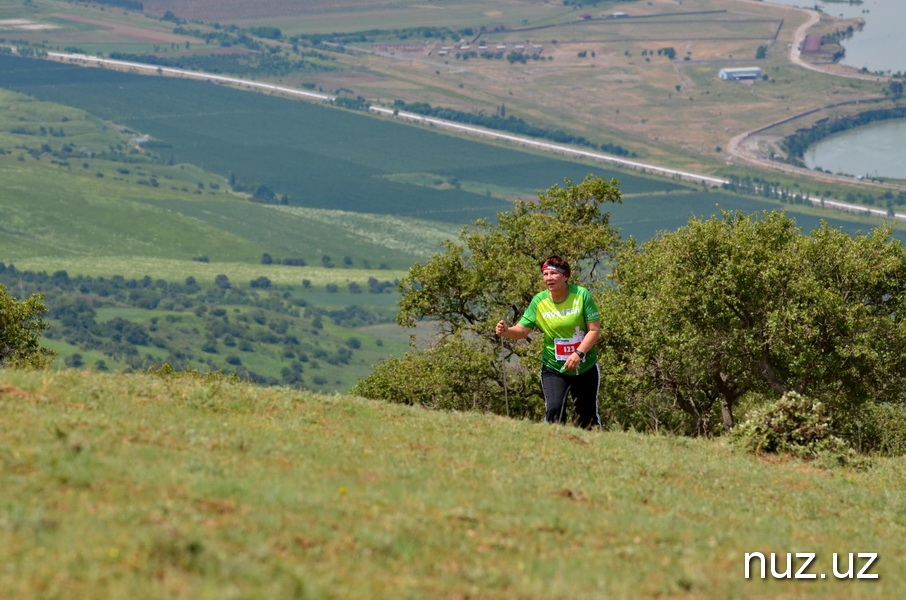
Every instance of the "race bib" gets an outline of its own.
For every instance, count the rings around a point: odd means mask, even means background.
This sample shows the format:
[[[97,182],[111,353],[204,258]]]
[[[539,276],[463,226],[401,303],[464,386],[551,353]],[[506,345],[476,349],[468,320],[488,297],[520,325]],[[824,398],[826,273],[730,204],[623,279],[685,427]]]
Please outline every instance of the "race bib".
[[[585,334],[576,326],[576,333],[573,337],[568,339],[564,338],[554,338],[554,349],[556,361],[564,361],[573,353],[577,350]]]

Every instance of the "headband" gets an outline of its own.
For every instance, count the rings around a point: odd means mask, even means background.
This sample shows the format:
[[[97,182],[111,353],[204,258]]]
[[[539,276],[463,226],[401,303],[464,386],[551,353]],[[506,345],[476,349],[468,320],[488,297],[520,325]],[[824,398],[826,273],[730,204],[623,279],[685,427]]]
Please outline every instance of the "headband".
[[[556,266],[547,261],[542,264],[541,271],[543,272],[550,269],[554,270],[565,276],[569,276],[569,272],[565,269],[561,267]]]

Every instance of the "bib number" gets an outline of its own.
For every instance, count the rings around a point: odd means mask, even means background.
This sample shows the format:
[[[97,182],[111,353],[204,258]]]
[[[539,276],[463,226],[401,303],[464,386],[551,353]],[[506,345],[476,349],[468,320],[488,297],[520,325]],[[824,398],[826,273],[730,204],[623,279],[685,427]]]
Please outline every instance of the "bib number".
[[[564,361],[573,353],[578,349],[580,342],[573,339],[554,338],[555,358],[559,361]]]

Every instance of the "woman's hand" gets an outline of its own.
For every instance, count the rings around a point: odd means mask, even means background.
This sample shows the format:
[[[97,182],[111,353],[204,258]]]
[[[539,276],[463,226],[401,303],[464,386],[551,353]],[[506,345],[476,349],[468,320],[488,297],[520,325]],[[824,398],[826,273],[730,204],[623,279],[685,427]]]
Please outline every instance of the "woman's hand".
[[[497,324],[495,328],[495,333],[499,336],[506,337],[506,333],[508,332],[509,328],[503,320],[500,320]]]
[[[574,352],[570,355],[569,355],[564,364],[564,370],[570,370],[574,371],[577,370],[582,361],[582,360],[578,354]]]
[[[505,322],[502,320],[497,323],[495,328],[495,332],[498,336],[505,337],[512,340],[520,340],[526,338],[532,330],[524,325],[518,324],[514,325],[511,327],[507,326]]]

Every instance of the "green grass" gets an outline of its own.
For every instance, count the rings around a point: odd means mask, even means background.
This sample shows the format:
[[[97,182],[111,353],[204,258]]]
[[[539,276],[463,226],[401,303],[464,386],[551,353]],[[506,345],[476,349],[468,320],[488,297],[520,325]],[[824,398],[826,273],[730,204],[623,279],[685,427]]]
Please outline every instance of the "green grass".
[[[145,268],[144,261],[187,261],[203,255],[216,262],[258,262],[266,251],[278,259],[300,257],[319,266],[325,254],[339,264],[343,257],[355,258],[358,267],[392,265],[398,269],[437,252],[440,241],[456,236],[457,225],[386,215],[381,216],[322,209],[297,209],[274,213],[279,207],[250,203],[245,195],[231,193],[226,179],[190,164],[158,164],[129,147],[136,134],[110,125],[80,110],[0,90],[0,98],[10,106],[0,117],[0,193],[4,206],[4,222],[0,232],[0,260],[11,261],[36,257],[52,271],[70,268],[75,272],[87,272],[71,264],[84,262],[93,274],[129,274]],[[171,270],[180,281],[194,270],[191,265]],[[149,265],[147,274],[165,277],[168,269]],[[297,283],[298,272],[286,271],[287,276]],[[97,270],[101,266],[124,270]]]
[[[902,540],[906,527],[906,480],[901,459],[879,459],[869,471],[824,471],[794,460],[758,460],[715,441],[582,431],[477,414],[437,413],[343,396],[325,396],[280,389],[138,376],[2,371],[0,375],[0,487],[0,589],[10,598],[389,598],[897,598],[906,593]],[[745,580],[744,554],[816,552],[810,573],[828,573],[827,580]],[[876,580],[841,581],[831,575],[832,553],[877,552]]]

